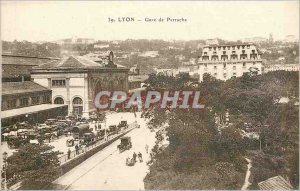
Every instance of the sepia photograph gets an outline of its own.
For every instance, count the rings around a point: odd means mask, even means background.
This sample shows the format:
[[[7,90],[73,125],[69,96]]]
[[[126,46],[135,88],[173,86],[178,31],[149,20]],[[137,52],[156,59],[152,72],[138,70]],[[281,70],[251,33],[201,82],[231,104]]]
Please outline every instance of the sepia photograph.
[[[0,148],[1,190],[299,190],[299,0],[228,1],[129,1],[84,1],[0,0],[1,28],[1,144]]]

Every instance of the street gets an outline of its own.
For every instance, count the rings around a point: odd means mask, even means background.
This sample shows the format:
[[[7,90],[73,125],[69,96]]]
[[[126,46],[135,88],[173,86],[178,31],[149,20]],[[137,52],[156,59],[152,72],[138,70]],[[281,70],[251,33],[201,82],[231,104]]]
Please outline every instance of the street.
[[[62,185],[67,189],[72,190],[137,190],[144,189],[144,185],[143,180],[148,170],[148,167],[146,163],[150,158],[150,153],[147,154],[145,148],[147,143],[149,147],[149,152],[155,143],[155,133],[150,131],[146,126],[146,120],[137,117],[137,123],[141,125],[141,128],[135,129],[126,135],[131,137],[132,141],[132,148],[121,153],[117,149],[117,145],[121,142],[118,140],[116,141],[79,165],[55,181],[54,183]],[[143,156],[143,163],[138,162],[133,166],[126,166],[126,157],[132,157],[134,151],[137,155],[140,151]],[[138,116],[140,116],[139,112]]]
[[[127,112],[119,113],[113,112],[111,112],[107,114],[106,119],[106,124],[105,126],[105,122],[98,123],[101,124],[101,129],[107,128],[111,125],[118,125],[120,121],[125,120],[130,124],[134,122],[135,120],[134,113]],[[71,147],[66,146],[66,141],[73,138],[73,136],[62,136],[58,139],[55,139],[53,140],[49,143],[45,142],[48,144],[52,146],[54,146],[54,150],[59,151],[61,152],[60,156],[66,154],[69,148],[72,151],[76,150],[75,149],[75,145]],[[95,123],[91,122],[90,121],[89,125],[92,130],[96,133],[95,127]]]

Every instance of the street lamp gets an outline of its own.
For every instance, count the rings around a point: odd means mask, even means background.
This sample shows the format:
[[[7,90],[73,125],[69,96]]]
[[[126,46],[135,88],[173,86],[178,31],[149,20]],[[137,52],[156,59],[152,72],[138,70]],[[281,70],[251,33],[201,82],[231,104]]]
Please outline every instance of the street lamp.
[[[1,185],[2,183],[3,181],[4,189],[5,190],[7,190],[7,181],[6,177],[7,165],[7,156],[8,156],[7,152],[5,152],[2,154],[3,160],[3,164],[2,171],[4,176],[5,177],[1,177]],[[2,172],[1,175],[2,176]]]

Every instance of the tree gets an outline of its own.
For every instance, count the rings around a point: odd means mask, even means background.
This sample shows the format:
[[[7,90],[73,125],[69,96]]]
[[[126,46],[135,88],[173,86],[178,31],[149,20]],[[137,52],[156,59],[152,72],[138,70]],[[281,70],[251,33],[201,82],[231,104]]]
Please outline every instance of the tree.
[[[57,154],[58,156],[59,152],[57,151],[53,151],[54,146],[45,145],[31,144],[27,144],[24,146],[20,147],[18,151],[8,158],[7,163],[8,161],[8,171],[9,173],[21,178],[22,182],[22,187],[28,189],[43,189],[53,181],[61,173],[60,169],[60,165]]]

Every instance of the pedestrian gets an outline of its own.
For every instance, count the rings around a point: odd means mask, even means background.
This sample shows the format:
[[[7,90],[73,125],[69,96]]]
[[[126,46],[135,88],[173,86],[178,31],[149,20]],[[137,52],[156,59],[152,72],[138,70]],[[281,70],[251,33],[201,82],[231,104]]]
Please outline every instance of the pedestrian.
[[[79,147],[77,143],[75,147],[76,155],[80,154],[79,153]]]
[[[68,159],[70,159],[71,151],[72,150],[68,149]]]
[[[133,156],[133,158],[136,163],[136,159],[137,155],[134,151]]]
[[[146,153],[148,153],[148,152],[149,147],[147,143],[145,147]]]
[[[143,162],[142,155],[139,151],[138,155],[139,161],[142,162]]]

